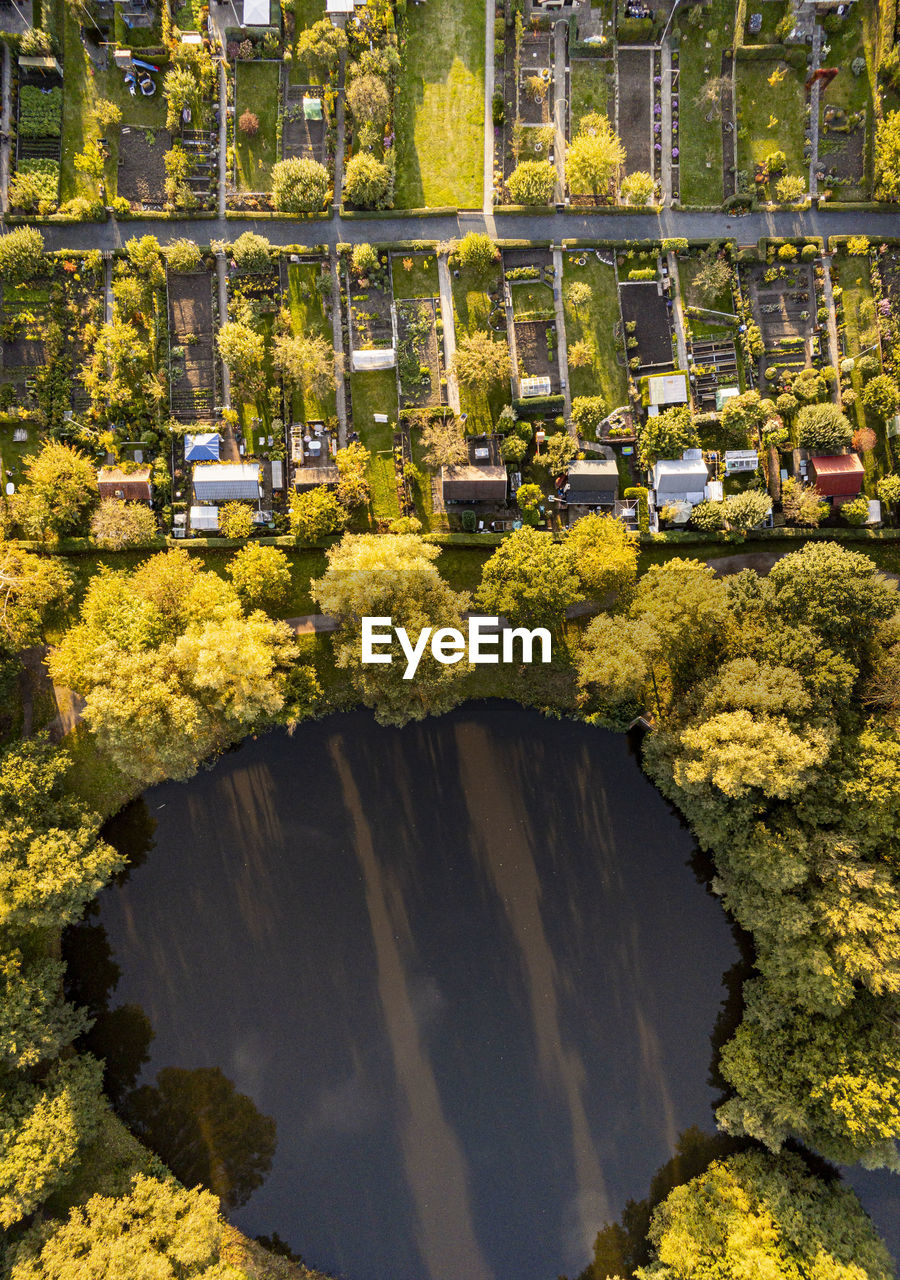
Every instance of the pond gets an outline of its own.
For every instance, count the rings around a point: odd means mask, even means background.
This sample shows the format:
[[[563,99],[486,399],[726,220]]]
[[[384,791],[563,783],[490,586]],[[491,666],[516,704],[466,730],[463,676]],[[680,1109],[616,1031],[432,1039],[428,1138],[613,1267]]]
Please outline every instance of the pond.
[[[598,1226],[647,1193],[649,1182],[689,1125],[713,1132],[712,1034],[727,997],[723,976],[739,962],[739,952],[720,905],[694,874],[692,837],[641,772],[625,738],[499,703],[484,703],[402,730],[384,729],[363,711],[248,741],[189,783],[156,786],[109,825],[109,837],[133,857],[132,869],[67,941],[75,993],[102,1014],[94,1035],[97,1050],[109,1049],[109,1091],[135,1129],[188,1181],[203,1179],[223,1196],[233,1220],[250,1235],[276,1233],[312,1265],[357,1280],[541,1280],[585,1267]]]

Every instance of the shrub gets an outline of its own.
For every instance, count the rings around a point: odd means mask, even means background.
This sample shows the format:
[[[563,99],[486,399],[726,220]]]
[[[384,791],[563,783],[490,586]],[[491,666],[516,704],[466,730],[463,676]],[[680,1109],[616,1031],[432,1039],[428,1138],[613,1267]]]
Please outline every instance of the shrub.
[[[231,539],[244,539],[249,537],[252,527],[252,515],[250,507],[243,503],[235,501],[226,503],[219,510],[219,532],[223,537]]]
[[[462,512],[461,521],[463,531],[467,533],[474,533],[476,529],[477,523],[475,512],[471,509],[467,509]]]
[[[831,403],[805,405],[800,411],[797,418],[798,437],[800,445],[813,451],[826,454],[839,453],[850,444],[853,432],[851,424],[839,407]]]
[[[249,110],[245,110],[241,115],[238,121],[238,128],[241,133],[250,138],[255,137],[258,133],[260,125],[259,118],[255,113]]]
[[[387,165],[368,152],[359,152],[352,156],[346,167],[344,179],[344,197],[359,208],[373,209],[390,207],[393,197],[393,174]]]
[[[841,504],[840,513],[842,519],[851,526],[859,527],[867,523],[869,511],[867,498],[859,497]]]
[[[232,256],[239,271],[246,273],[259,273],[266,270],[270,263],[270,243],[266,238],[248,230],[238,237],[232,248]]]
[[[305,158],[292,158],[276,163],[272,171],[272,197],[276,210],[296,213],[307,212],[318,212],[323,208],[329,189],[328,171],[318,162]]]
[[[202,257],[199,247],[195,241],[185,238],[178,238],[165,247],[164,252],[167,265],[173,272],[188,272],[198,269],[202,264]]]

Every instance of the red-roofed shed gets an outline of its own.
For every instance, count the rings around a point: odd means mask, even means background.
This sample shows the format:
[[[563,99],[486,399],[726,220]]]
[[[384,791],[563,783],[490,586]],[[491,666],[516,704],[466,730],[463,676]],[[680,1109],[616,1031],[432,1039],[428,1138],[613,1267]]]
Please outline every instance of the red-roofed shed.
[[[857,454],[851,454],[811,457],[810,462],[811,477],[822,496],[838,499],[856,498],[861,492],[864,476],[864,467]]]

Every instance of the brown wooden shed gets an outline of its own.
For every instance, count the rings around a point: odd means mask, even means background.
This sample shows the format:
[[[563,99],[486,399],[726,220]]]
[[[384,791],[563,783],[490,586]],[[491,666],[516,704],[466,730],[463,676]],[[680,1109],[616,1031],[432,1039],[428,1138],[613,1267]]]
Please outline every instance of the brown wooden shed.
[[[101,499],[113,499],[148,503],[152,502],[151,470],[149,466],[127,471],[115,466],[105,466],[98,471],[98,487]]]

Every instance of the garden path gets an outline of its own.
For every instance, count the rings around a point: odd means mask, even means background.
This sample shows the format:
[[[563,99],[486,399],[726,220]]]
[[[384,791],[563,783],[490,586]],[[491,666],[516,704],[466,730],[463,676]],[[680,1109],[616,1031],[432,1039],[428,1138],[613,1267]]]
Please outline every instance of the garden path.
[[[662,107],[661,112],[661,200],[664,205],[671,205],[672,195],[672,67],[670,39],[668,33],[661,48]]]
[[[553,290],[557,337],[557,352],[560,381],[564,397],[565,406],[564,410],[565,418],[570,433],[577,439],[577,430],[571,422],[571,391],[569,386],[567,344],[562,288],[563,284],[563,262],[561,245],[553,246],[554,283]]]
[[[10,145],[9,141],[11,113],[11,87],[12,65],[9,44],[4,41],[2,49],[2,105],[0,105],[0,207],[4,213],[8,207],[8,190],[10,166]]]
[[[218,141],[219,160],[218,201],[218,216],[224,219],[226,208],[227,158],[227,90],[224,63],[220,61],[218,65],[219,136]]]
[[[485,0],[485,62],[484,85],[484,146],[483,169],[483,211],[486,216],[492,212],[494,191],[493,171],[494,161],[494,132],[492,107],[494,90],[494,35],[495,7],[494,0]]]
[[[335,151],[334,174],[334,204],[336,212],[340,204],[342,184],[345,147],[345,96],[344,92],[346,61],[346,50],[341,50],[338,78],[337,113],[337,133]]]
[[[459,387],[453,368],[456,345],[455,325],[452,296],[452,292],[447,253],[440,253],[437,259],[441,308],[443,326],[444,360],[447,377],[448,402],[455,415],[459,416],[460,408]]]
[[[818,179],[817,175],[818,163],[820,85],[819,80],[814,80],[809,96],[810,110],[811,148],[809,174],[809,189],[812,199],[818,196]],[[819,68],[821,59],[822,28],[817,22],[813,29],[812,60],[809,74],[813,75]]]
[[[555,23],[553,28],[554,44],[553,48],[554,64],[553,76],[554,92],[554,123],[555,131],[554,150],[557,179],[554,199],[557,204],[563,203],[565,196],[566,127],[569,100],[566,92],[567,84],[567,47],[568,23],[560,20]]]
[[[829,356],[829,364],[837,370],[840,360],[840,350],[831,277],[831,255],[824,255],[822,261],[824,268],[824,276],[823,289],[824,302],[828,312],[827,325]],[[839,380],[835,379],[832,389],[832,396],[835,402],[839,402],[840,392]]]
[[[329,264],[331,273],[333,342],[335,353],[336,410],[338,421],[338,446],[343,449],[347,443],[347,421],[346,392],[343,353],[343,337],[341,319],[340,290],[337,256],[333,248],[329,252]],[[343,108],[343,95],[341,95],[339,110],[341,116]],[[340,138],[341,150],[343,134],[341,130]]]

